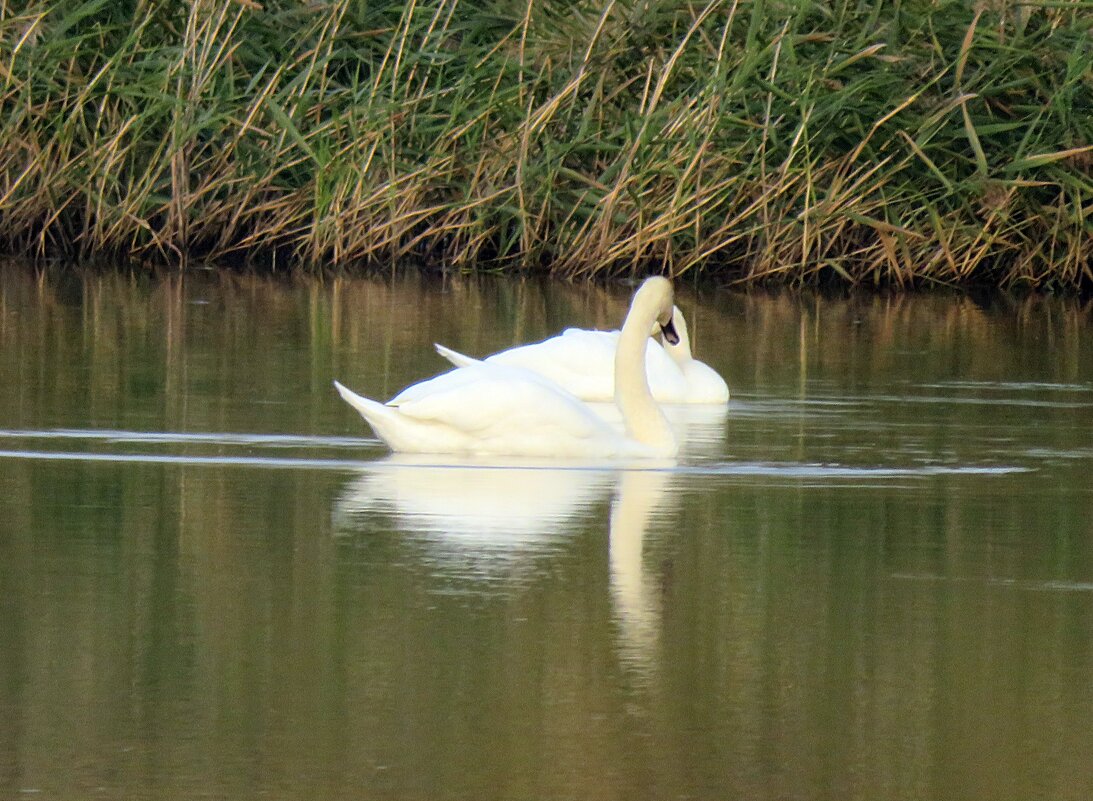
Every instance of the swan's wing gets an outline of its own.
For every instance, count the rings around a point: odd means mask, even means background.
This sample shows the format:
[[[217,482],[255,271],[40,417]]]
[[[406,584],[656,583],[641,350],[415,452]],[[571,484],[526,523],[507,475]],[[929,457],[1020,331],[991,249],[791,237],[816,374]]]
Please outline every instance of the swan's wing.
[[[438,354],[457,367],[463,367],[480,363],[478,359],[465,355],[438,343],[434,343],[434,347]]]
[[[486,360],[491,363],[530,370],[546,378],[580,398],[587,400],[610,400],[613,394],[614,356],[619,333],[567,328],[562,334],[540,342],[514,348],[495,354]]]
[[[475,373],[465,371],[472,368],[455,368],[429,379],[408,386],[393,398],[387,402],[387,406],[403,407],[413,402],[437,393],[450,391],[474,379]]]
[[[497,364],[522,367],[540,372],[561,369],[576,373],[600,372],[613,370],[613,360],[619,332],[604,332],[570,328],[559,335],[540,342],[511,348],[488,357],[488,361]]]
[[[460,368],[408,388],[389,403],[397,406],[403,415],[424,422],[441,423],[480,438],[564,436],[571,439],[585,439],[615,434],[612,429],[576,398],[527,371],[486,363]]]
[[[611,348],[612,352],[617,345],[620,334],[619,330],[606,331],[593,329],[583,329],[570,327],[564,330],[561,336],[565,337],[571,341],[586,345],[594,345]]]

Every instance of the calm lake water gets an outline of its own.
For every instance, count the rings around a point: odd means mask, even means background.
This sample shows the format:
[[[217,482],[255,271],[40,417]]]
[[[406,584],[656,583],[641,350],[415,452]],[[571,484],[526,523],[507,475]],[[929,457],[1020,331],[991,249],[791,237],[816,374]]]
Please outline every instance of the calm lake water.
[[[11,265],[0,270],[0,799],[256,799],[1093,799],[1093,325],[1088,303],[1047,299],[973,301],[953,296],[827,298],[680,291],[699,355],[726,376],[734,395],[727,414],[677,416],[687,447],[676,469],[482,469],[395,460],[331,388],[332,378],[381,399],[445,367],[430,347],[435,340],[477,356],[574,326],[617,327],[630,289],[482,278],[435,281],[407,277],[312,281],[197,273],[183,278],[38,275]]]

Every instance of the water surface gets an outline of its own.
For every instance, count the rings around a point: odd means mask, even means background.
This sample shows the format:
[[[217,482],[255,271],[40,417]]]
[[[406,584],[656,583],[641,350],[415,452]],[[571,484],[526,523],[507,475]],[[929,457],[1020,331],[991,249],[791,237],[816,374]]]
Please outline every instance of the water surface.
[[[497,279],[285,279],[198,273],[176,277],[43,274],[12,266],[0,271],[0,798],[571,799],[1090,799],[1093,784],[1093,350],[1089,307],[1076,301],[945,296],[832,298],[681,291],[698,354],[727,377],[734,397],[726,414],[675,416],[688,442],[674,469],[464,467],[442,459],[393,459],[331,388],[332,378],[381,399],[443,368],[432,341],[478,356],[575,326],[614,328],[625,312],[628,289]]]

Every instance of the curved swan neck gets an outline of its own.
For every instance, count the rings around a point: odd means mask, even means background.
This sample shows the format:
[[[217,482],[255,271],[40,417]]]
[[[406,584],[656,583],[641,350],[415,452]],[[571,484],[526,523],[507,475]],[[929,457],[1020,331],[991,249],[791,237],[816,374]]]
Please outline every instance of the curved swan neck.
[[[675,455],[678,446],[667,420],[650,392],[646,370],[645,355],[651,329],[658,322],[659,310],[657,299],[648,281],[637,293],[621,330],[615,358],[615,401],[621,412],[629,437],[652,448],[660,455]]]

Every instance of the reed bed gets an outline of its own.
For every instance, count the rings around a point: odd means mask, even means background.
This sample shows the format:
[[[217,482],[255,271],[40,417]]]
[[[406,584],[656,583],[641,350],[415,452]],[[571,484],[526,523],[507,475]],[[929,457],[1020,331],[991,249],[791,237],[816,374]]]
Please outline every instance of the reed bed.
[[[416,261],[456,269],[546,270],[562,276],[610,276],[652,270],[712,276],[728,281],[809,283],[832,279],[868,285],[978,284],[1078,289],[1093,286],[1093,1],[1073,0],[959,2],[714,0],[698,3],[606,0],[596,2],[424,0],[397,2],[205,0],[59,0],[47,2],[0,0],[0,242],[8,252],[79,259],[108,258],[186,265],[196,260],[313,268]]]

